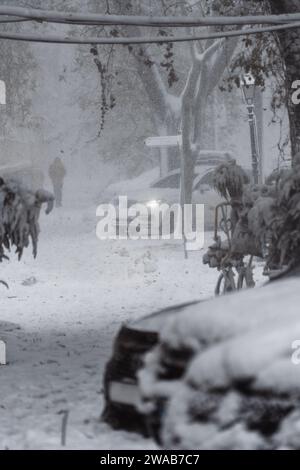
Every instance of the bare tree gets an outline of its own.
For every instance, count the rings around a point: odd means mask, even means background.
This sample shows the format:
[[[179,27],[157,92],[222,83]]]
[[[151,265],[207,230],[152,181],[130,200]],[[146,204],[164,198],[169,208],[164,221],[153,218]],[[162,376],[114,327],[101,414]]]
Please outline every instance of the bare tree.
[[[137,73],[140,78],[153,113],[153,119],[158,135],[172,135],[178,133],[181,127],[183,142],[181,157],[181,166],[183,178],[183,190],[182,199],[188,203],[191,199],[195,160],[198,152],[203,146],[203,126],[206,119],[206,110],[207,98],[213,91],[220,81],[237,45],[238,38],[231,38],[224,40],[207,40],[204,45],[196,44],[180,49],[180,57],[184,70],[180,70],[180,80],[175,66],[176,58],[172,45],[160,50],[155,46],[140,45],[127,47],[133,60]],[[169,15],[178,11],[186,16],[193,15],[196,7],[192,7],[188,1],[184,0],[175,3],[168,0],[158,0],[150,2],[129,0],[125,2],[118,0],[112,0],[107,2],[109,13],[120,14]],[[111,34],[116,35],[141,37],[145,32],[142,28],[136,25],[125,28],[114,29]],[[198,14],[210,14],[206,9],[205,4],[213,2],[200,2],[197,3]],[[163,160],[170,162],[170,150],[163,149]],[[159,29],[156,34],[161,35],[166,34],[165,30]],[[189,59],[185,59],[187,50]]]
[[[194,168],[196,157],[202,145],[203,139],[202,133],[206,116],[206,110],[207,98],[213,91],[219,82],[229,62],[237,43],[237,38],[228,41],[224,40],[206,43],[201,50],[195,43],[191,48],[191,67],[185,87],[181,95],[182,123],[182,157],[181,166],[184,177],[184,183],[185,193],[183,198],[186,203],[191,202],[192,192],[192,184],[194,176]]]

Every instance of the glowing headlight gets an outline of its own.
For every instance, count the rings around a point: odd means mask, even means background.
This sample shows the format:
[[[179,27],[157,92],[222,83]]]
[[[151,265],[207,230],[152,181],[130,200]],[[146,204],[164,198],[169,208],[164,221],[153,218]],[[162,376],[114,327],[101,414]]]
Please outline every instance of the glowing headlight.
[[[146,203],[147,207],[151,209],[155,209],[159,208],[159,207],[161,203],[161,201],[159,200],[152,200]]]

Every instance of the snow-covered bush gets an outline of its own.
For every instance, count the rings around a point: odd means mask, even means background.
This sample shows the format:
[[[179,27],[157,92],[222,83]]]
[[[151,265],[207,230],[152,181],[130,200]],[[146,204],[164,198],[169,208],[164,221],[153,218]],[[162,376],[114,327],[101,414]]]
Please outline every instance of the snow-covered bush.
[[[268,262],[273,265],[286,266],[291,268],[299,264],[300,260],[300,153],[294,159],[294,163],[292,169],[282,174],[277,183],[276,205],[273,209],[273,218],[271,228],[271,233]]]
[[[244,185],[249,183],[250,180],[247,174],[240,165],[237,164],[235,160],[229,160],[231,161],[220,164],[216,169],[214,173],[213,180],[213,185],[215,189],[221,196],[223,198],[227,200],[237,199],[241,199],[243,194]]]
[[[285,271],[291,270],[295,266],[299,265],[300,259],[300,153],[293,159],[293,168],[282,172],[278,172],[278,177],[272,180],[270,185],[265,185],[259,188],[259,194],[248,207],[248,212],[246,209],[247,224],[250,234],[262,248],[262,252],[265,253],[266,266],[272,270]],[[246,192],[244,191],[244,201]]]
[[[258,186],[251,184],[244,170],[234,161],[220,165],[215,171],[213,184],[217,192],[221,194],[231,206],[231,242],[225,254],[221,257],[221,261],[216,263],[214,250],[209,250],[203,261],[213,267],[221,268],[223,258],[228,259],[228,255],[233,258],[236,254],[245,256],[249,255],[262,256],[266,262],[266,269],[273,274],[274,272],[280,273],[288,271],[300,262],[300,154],[294,158],[292,170],[280,171],[267,180],[266,184]]]
[[[12,180],[5,180],[0,177],[0,263],[4,259],[8,259],[7,253],[14,247],[18,256],[19,261],[21,259],[24,249],[28,247],[31,241],[34,258],[37,253],[37,249],[39,230],[39,226],[38,222],[41,208],[44,203],[47,204],[46,211],[47,215],[52,210],[54,198],[52,194],[44,190],[39,190],[35,192],[31,191],[24,187],[19,182]]]

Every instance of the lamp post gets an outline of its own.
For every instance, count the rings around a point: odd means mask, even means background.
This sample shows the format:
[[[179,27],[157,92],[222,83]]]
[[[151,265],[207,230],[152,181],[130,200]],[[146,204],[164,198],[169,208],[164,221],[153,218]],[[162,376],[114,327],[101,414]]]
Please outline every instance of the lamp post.
[[[6,344],[1,338],[0,341],[0,365],[6,365]],[[5,105],[6,103],[6,89],[5,82],[2,80],[0,80],[0,105]],[[1,330],[0,333],[1,335]]]
[[[246,74],[241,80],[241,85],[243,93],[244,100],[247,108],[250,131],[251,150],[252,156],[252,166],[254,183],[258,184],[262,182],[262,175],[260,170],[261,166],[260,158],[261,159],[259,148],[258,139],[257,125],[255,113],[255,107],[254,102],[256,86],[254,77],[250,74]]]

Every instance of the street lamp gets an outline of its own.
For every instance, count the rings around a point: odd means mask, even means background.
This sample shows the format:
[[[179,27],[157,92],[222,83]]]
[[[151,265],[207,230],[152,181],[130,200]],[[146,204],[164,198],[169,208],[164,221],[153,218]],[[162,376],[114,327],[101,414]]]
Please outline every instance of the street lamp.
[[[6,86],[4,81],[2,80],[0,80],[0,104],[5,105],[6,103]]]
[[[5,365],[6,363],[6,344],[1,338],[0,340],[0,365]],[[2,80],[0,80],[0,105],[5,105],[6,103],[6,89],[5,82]]]
[[[252,164],[254,183],[258,184],[262,182],[262,176],[259,170],[260,166],[260,154],[258,142],[257,122],[256,121],[254,100],[256,87],[255,83],[255,79],[252,74],[249,73],[241,78],[241,86],[245,103],[247,107],[248,112],[248,116],[250,131],[251,148],[252,156]]]

